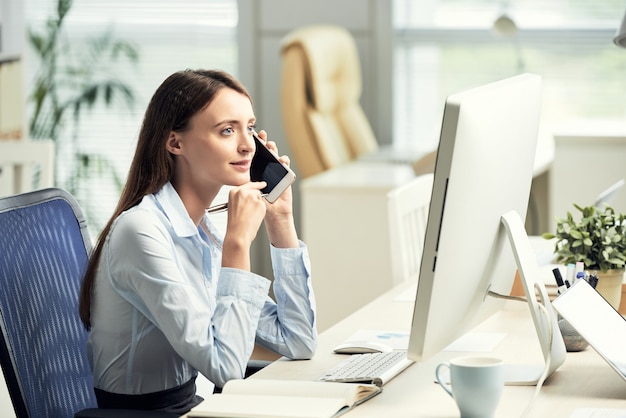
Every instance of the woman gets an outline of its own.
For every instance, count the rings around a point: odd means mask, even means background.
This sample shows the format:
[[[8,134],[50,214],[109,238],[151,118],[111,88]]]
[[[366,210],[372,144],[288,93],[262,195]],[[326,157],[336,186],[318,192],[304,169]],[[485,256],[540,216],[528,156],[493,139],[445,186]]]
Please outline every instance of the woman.
[[[82,321],[91,332],[88,347],[99,407],[108,407],[164,410],[183,414],[202,400],[195,395],[195,379],[199,371],[220,388],[228,380],[242,377],[255,342],[292,359],[310,359],[316,347],[315,310],[307,248],[297,237],[292,212],[292,196],[290,188],[273,204],[267,203],[260,193],[266,182],[250,182],[250,160],[256,150],[252,136],[255,120],[251,98],[242,85],[225,72],[205,70],[186,70],[170,75],[156,91],[147,109],[126,184],[115,212],[101,233],[87,269],[81,292],[80,311]],[[250,246],[264,220],[270,242],[276,303],[268,295],[270,281],[250,272]],[[209,220],[206,212],[223,185],[234,186],[229,192],[227,227],[223,239]],[[270,141],[266,145],[276,153],[276,145]],[[262,131],[258,134],[265,142],[267,134]]]

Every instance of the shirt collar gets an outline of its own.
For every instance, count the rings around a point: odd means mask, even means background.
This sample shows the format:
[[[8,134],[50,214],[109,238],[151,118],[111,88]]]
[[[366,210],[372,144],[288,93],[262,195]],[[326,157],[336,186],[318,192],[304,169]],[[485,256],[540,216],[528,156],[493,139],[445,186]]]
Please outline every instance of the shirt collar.
[[[187,237],[197,235],[198,231],[196,226],[190,217],[180,197],[169,181],[154,195],[157,202],[161,207],[163,212],[170,221],[173,229],[178,237]]]

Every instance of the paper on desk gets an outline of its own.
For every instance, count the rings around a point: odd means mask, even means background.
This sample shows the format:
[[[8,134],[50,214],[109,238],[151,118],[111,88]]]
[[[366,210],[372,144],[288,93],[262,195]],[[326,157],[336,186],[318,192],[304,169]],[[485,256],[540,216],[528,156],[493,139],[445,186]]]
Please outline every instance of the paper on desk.
[[[444,351],[483,352],[491,352],[503,340],[506,334],[504,333],[474,332],[470,332],[456,340],[444,349]],[[407,350],[410,336],[410,332],[383,330],[360,329],[345,340],[345,342],[358,341],[373,341],[383,343],[390,346],[395,350]]]
[[[392,347],[395,350],[408,350],[409,332],[397,331],[381,330],[359,329],[345,341],[347,342],[356,341],[372,341],[382,343]]]
[[[570,416],[570,418],[626,418],[626,409],[620,409],[598,408],[579,408],[574,411]]]
[[[503,340],[506,335],[505,333],[475,332],[470,332],[456,340],[446,347],[444,351],[478,352],[492,352],[498,344]]]

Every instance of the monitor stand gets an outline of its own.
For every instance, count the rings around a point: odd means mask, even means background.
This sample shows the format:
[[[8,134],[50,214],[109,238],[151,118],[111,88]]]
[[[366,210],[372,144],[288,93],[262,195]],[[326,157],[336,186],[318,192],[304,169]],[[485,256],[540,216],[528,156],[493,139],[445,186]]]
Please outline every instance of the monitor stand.
[[[543,282],[538,280],[539,274],[535,255],[529,240],[523,223],[518,213],[514,211],[510,211],[502,216],[501,221],[507,232],[517,265],[519,273],[544,359],[544,364],[538,365],[506,365],[505,372],[505,381],[507,385],[536,385],[548,377],[563,364],[566,354],[565,346],[558,325],[557,316],[552,306]]]

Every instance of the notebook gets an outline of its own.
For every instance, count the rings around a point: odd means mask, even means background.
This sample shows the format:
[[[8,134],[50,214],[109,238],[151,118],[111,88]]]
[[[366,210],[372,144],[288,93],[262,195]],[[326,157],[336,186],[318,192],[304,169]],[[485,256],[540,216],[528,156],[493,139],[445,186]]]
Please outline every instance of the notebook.
[[[622,378],[626,381],[626,320],[591,286],[584,280],[579,280],[553,301],[553,306],[560,315],[567,320],[570,324],[589,344]]]

